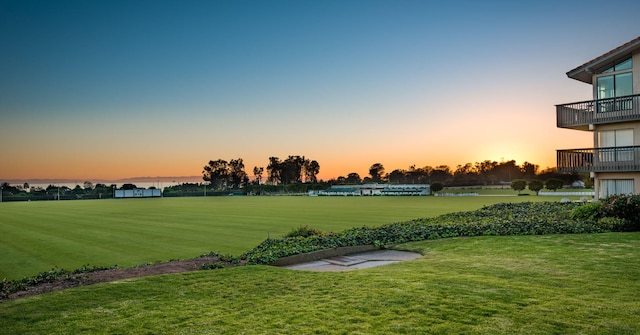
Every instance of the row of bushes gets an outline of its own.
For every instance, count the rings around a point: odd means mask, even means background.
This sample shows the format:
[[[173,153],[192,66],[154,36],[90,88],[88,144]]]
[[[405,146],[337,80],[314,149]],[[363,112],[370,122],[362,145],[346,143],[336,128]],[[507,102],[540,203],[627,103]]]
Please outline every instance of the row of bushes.
[[[303,233],[306,229],[302,227],[281,239],[268,239],[242,256],[250,264],[269,264],[282,257],[330,248],[364,245],[383,246],[422,240],[461,236],[566,234],[640,230],[640,196],[615,196],[594,204],[549,202],[537,203],[509,203],[487,206],[475,211],[445,214],[437,217],[401,222],[375,227],[358,227],[335,233],[323,233],[313,232],[309,234]],[[592,214],[595,209],[598,214]]]

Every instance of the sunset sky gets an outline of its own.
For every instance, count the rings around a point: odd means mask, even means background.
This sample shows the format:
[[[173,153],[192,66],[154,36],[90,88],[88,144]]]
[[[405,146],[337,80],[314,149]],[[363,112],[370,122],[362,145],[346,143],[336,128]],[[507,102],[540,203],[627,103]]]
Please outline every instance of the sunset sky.
[[[566,78],[566,72],[640,35],[640,1],[467,1],[193,1],[92,1],[0,0],[0,180],[45,178],[112,179],[142,176],[198,176],[208,160],[243,158],[249,175],[255,166],[267,166],[269,156],[303,155],[320,163],[320,178],[329,179],[355,171],[364,177],[373,163],[382,163],[388,172],[398,168],[461,164],[486,160],[532,161],[543,168],[555,166],[555,149],[584,148],[592,145],[591,133],[557,129],[554,105],[591,99],[591,86]]]

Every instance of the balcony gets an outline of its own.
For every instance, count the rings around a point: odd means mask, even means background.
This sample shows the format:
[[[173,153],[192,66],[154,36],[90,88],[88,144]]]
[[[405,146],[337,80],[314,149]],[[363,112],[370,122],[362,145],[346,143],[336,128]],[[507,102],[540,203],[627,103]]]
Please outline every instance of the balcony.
[[[640,171],[640,146],[627,146],[625,147],[595,148],[585,149],[557,150],[557,167],[560,172],[621,172]]]
[[[589,124],[601,124],[632,121],[640,121],[640,94],[634,95],[605,99],[579,102],[560,105],[556,105],[557,121],[557,127],[584,130],[589,130]]]

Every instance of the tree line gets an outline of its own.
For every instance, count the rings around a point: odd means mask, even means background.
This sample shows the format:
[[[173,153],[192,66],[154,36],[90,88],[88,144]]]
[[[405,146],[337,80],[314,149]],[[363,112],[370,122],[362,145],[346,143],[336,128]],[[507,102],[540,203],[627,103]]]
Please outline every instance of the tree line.
[[[126,183],[117,188],[115,184],[108,185],[100,183],[94,184],[89,181],[85,181],[82,186],[77,184],[74,188],[65,186],[49,185],[45,188],[41,187],[30,187],[28,183],[20,185],[11,185],[6,182],[0,184],[1,191],[3,201],[47,200],[64,200],[87,199],[101,199],[114,198],[114,189],[120,189],[125,190],[138,188],[134,184]]]
[[[317,183],[317,176],[320,170],[320,164],[315,160],[311,160],[299,155],[291,155],[283,160],[274,156],[269,158],[269,163],[266,168],[257,166],[253,167],[253,183],[258,185],[262,184],[263,176],[266,170],[266,183],[272,185],[286,185],[304,183]],[[245,166],[242,158],[227,160],[221,159],[211,160],[203,168],[202,174],[204,182],[209,182],[211,187],[216,190],[240,189],[250,184],[250,179],[245,170]]]
[[[519,179],[529,180],[540,179],[544,180],[553,179],[561,180],[567,185],[577,180],[583,180],[587,183],[590,179],[583,175],[558,173],[554,167],[540,171],[539,165],[527,162],[519,165],[513,160],[500,162],[485,160],[486,161],[459,165],[454,170],[446,165],[418,167],[413,165],[406,169],[395,169],[387,174],[383,164],[375,163],[369,167],[369,175],[362,178],[358,173],[353,172],[329,181],[330,183],[345,184],[377,183],[382,182],[401,184],[428,184],[439,183],[445,186],[470,186],[510,184],[512,180]]]
[[[236,190],[244,194],[304,193],[310,190],[323,190],[333,185],[373,183],[416,184],[439,184],[444,187],[461,186],[500,185],[510,186],[514,180],[523,180],[534,189],[539,187],[538,179],[546,185],[548,181],[567,185],[577,180],[583,180],[587,187],[593,187],[592,181],[587,174],[571,174],[557,173],[555,167],[540,171],[539,166],[528,162],[519,165],[513,160],[498,162],[488,160],[460,165],[453,169],[446,165],[417,167],[413,165],[406,169],[396,169],[387,173],[383,164],[375,163],[370,166],[368,175],[363,177],[354,172],[328,180],[318,180],[317,176],[320,170],[320,164],[316,161],[297,155],[291,155],[283,160],[277,157],[270,157],[267,167],[254,166],[252,179],[246,171],[242,157],[228,161],[221,159],[209,161],[203,168],[203,180],[209,183],[208,188],[203,184],[184,184],[165,188],[163,194],[170,196],[199,195],[216,195],[229,194],[228,190]],[[99,199],[112,198],[117,185],[96,184],[86,181],[82,185],[77,185],[73,188],[51,185],[45,188],[37,187],[29,187],[28,182],[21,185],[0,184],[4,201],[72,199]],[[123,184],[119,189],[130,189],[137,188],[135,184]],[[517,181],[515,190],[523,186],[523,182]]]
[[[569,184],[577,180],[584,180],[588,187],[590,180],[586,175],[558,173],[554,167],[541,171],[539,165],[528,162],[518,165],[514,159],[500,162],[488,160],[481,162],[458,165],[453,169],[446,165],[417,167],[413,165],[406,169],[396,169],[387,173],[382,163],[374,163],[369,168],[369,174],[363,177],[355,172],[326,181],[318,180],[317,175],[321,168],[317,161],[308,159],[304,156],[294,155],[282,160],[277,157],[269,157],[269,162],[266,168],[257,166],[253,167],[253,179],[245,172],[243,160],[239,158],[228,161],[221,159],[209,162],[203,169],[203,180],[210,183],[212,188],[218,190],[238,189],[254,185],[264,185],[325,184],[329,185],[343,184],[382,183],[409,184],[426,184],[439,183],[448,186],[510,185],[511,181],[518,179],[530,180],[539,179],[545,180],[552,179],[562,180],[564,184]]]

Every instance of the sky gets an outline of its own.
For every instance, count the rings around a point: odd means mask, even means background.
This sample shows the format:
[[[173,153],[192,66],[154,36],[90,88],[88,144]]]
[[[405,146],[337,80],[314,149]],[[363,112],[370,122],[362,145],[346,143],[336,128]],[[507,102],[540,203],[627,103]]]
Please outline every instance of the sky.
[[[0,0],[0,179],[115,179],[145,176],[198,176],[209,160],[242,158],[250,176],[254,166],[266,167],[270,156],[300,155],[320,163],[319,179],[329,179],[355,172],[364,177],[373,163],[382,163],[387,170],[444,165],[452,167],[469,162],[514,160],[554,168],[556,149],[586,148],[593,145],[591,133],[556,128],[555,105],[592,99],[591,86],[568,78],[566,72],[640,35],[640,1],[504,1],[357,1],[353,0],[191,1],[112,0],[72,1]]]

